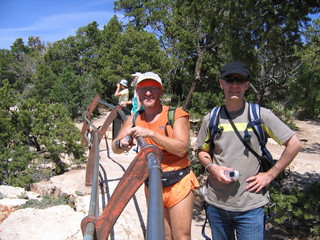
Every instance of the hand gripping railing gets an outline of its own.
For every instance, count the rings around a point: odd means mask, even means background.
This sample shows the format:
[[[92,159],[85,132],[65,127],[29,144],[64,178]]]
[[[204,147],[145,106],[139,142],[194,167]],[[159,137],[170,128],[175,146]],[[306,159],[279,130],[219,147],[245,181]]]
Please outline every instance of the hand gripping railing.
[[[161,170],[160,164],[162,159],[162,154],[159,148],[153,145],[147,145],[142,137],[138,137],[136,140],[141,149],[129,166],[114,191],[109,201],[103,211],[102,215],[99,216],[98,186],[99,168],[99,143],[103,135],[113,121],[119,114],[124,121],[128,117],[121,111],[121,107],[111,105],[105,102],[101,101],[100,96],[96,96],[88,109],[82,131],[82,140],[86,145],[90,147],[89,157],[86,169],[86,185],[92,185],[92,189],[88,216],[83,219],[81,223],[81,227],[83,234],[85,240],[97,239],[98,240],[107,240],[108,237],[116,221],[127,204],[139,188],[149,176],[148,220],[147,221],[147,240],[160,240],[164,239],[163,206],[162,197]],[[89,119],[94,109],[97,107],[99,102],[113,109],[100,129],[96,128]],[[91,133],[92,142],[87,134]],[[90,125],[94,129],[90,132]]]

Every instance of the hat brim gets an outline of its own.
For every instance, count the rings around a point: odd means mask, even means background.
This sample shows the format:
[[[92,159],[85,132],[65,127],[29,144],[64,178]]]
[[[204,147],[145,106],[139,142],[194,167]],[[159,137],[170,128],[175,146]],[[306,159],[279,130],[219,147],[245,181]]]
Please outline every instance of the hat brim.
[[[146,79],[142,81],[137,84],[137,88],[144,87],[158,87],[162,89],[163,89],[162,85],[157,81],[152,79]]]

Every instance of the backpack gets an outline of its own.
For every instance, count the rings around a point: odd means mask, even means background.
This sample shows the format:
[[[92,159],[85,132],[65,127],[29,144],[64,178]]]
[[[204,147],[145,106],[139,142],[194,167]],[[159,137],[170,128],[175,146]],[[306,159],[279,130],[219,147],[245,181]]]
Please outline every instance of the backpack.
[[[166,123],[165,128],[165,133],[167,137],[168,135],[167,126],[170,125],[172,129],[174,124],[175,119],[174,119],[176,107],[169,107],[168,112],[168,116],[167,114],[168,120]],[[144,108],[143,108],[139,110],[134,114],[132,121],[134,127],[136,123],[136,120],[137,116],[143,112],[144,110]]]
[[[260,112],[260,105],[255,103],[249,103],[249,108],[248,115],[249,123],[248,123],[244,132],[244,140],[246,141],[250,141],[251,137],[251,136],[248,130],[250,128],[252,128],[254,133],[258,138],[261,148],[263,155],[267,157],[268,159],[272,160],[272,156],[271,154],[266,147],[267,141],[267,137],[264,131],[261,123]],[[205,142],[208,143],[212,143],[213,145],[213,140],[217,134],[221,134],[223,130],[222,128],[218,128],[218,124],[219,116],[221,110],[221,106],[218,106],[213,108],[210,114],[209,123],[210,138]]]

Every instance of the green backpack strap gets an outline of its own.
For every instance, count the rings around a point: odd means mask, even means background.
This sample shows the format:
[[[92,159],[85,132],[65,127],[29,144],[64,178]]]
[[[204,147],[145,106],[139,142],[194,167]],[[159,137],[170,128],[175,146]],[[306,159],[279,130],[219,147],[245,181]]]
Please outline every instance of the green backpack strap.
[[[168,112],[168,120],[165,126],[165,133],[167,137],[168,135],[167,126],[169,125],[173,128],[174,123],[175,119],[174,119],[176,107],[169,107]],[[136,119],[140,113],[141,114],[144,110],[144,109],[145,108],[141,109],[135,113],[132,119],[133,128],[135,125],[136,127]]]
[[[167,137],[168,135],[167,126],[170,125],[172,129],[174,124],[175,119],[175,117],[174,119],[176,107],[169,107],[168,112],[168,120],[165,126],[165,133]]]
[[[143,112],[144,110],[144,108],[142,108],[137,111],[135,113],[132,120],[133,127],[137,126],[136,125],[136,120],[137,116]]]

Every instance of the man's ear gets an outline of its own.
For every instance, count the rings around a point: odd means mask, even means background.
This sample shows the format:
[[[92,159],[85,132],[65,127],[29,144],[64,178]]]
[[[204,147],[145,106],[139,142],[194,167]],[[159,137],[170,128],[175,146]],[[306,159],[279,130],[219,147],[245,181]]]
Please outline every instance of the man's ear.
[[[223,84],[222,86],[223,80],[221,79],[219,80],[220,86],[220,88],[223,89]]]

